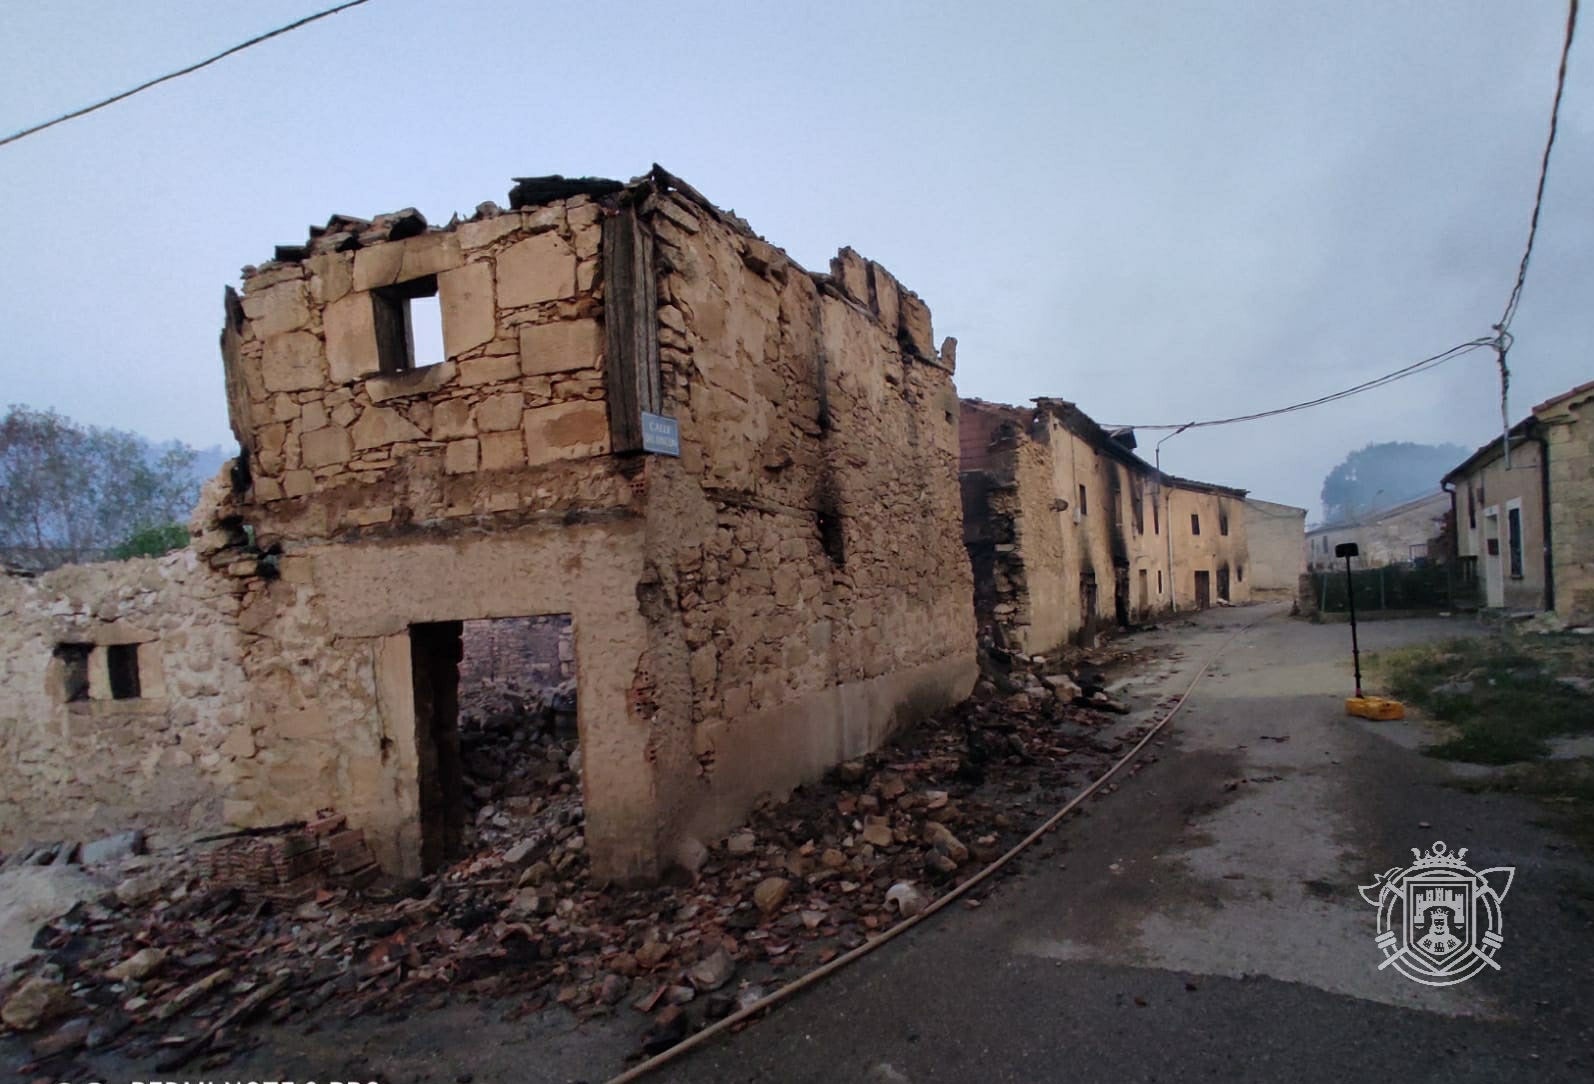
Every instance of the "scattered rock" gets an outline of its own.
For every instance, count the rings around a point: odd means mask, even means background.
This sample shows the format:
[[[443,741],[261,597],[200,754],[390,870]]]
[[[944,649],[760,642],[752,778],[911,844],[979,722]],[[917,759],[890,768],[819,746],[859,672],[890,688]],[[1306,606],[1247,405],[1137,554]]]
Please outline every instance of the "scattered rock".
[[[727,853],[733,856],[744,856],[752,854],[757,844],[756,836],[751,830],[743,829],[733,833],[727,838],[726,847]]]
[[[836,767],[835,772],[837,779],[844,784],[855,784],[861,781],[867,773],[867,768],[862,760],[846,761]]]
[[[531,838],[518,842],[503,853],[503,860],[506,865],[518,867],[524,865],[547,850],[547,840],[539,838]]]
[[[1083,694],[1080,686],[1068,675],[1062,674],[1044,676],[1042,682],[1050,688],[1057,699],[1065,703],[1072,703]]]
[[[912,884],[905,882],[897,882],[888,890],[885,897],[888,905],[894,904],[902,918],[911,918],[923,911],[929,903],[922,893]]]
[[[141,980],[155,973],[164,963],[167,957],[166,950],[147,946],[108,970],[105,975],[115,981],[122,982],[130,980]]]
[[[599,984],[597,994],[597,998],[602,1004],[611,1006],[617,1004],[625,997],[629,990],[629,983],[627,979],[616,973],[611,972],[604,975]]]
[[[651,941],[644,944],[636,951],[635,956],[638,963],[643,969],[653,969],[670,954],[670,948],[666,943],[659,941]]]
[[[791,883],[788,879],[779,877],[769,877],[760,882],[756,887],[753,894],[754,901],[759,910],[766,915],[772,914],[786,899],[790,891]]]
[[[23,982],[0,1008],[0,1022],[18,1031],[31,1031],[51,1020],[71,1012],[77,1004],[62,983],[34,975]]]
[[[143,873],[131,876],[120,882],[114,891],[116,897],[124,906],[135,907],[147,903],[160,893],[162,886],[162,880],[156,873]]]
[[[923,835],[924,841],[952,860],[953,864],[960,865],[969,859],[969,849],[944,824],[932,821],[925,824]]]
[[[653,1019],[653,1023],[643,1037],[641,1049],[644,1054],[650,1056],[660,1053],[679,1043],[686,1033],[686,1020],[684,1012],[679,1006],[670,1005],[659,1011]]]
[[[75,1050],[85,1045],[91,1030],[92,1023],[89,1017],[81,1017],[68,1022],[52,1034],[34,1044],[33,1053],[36,1058],[47,1058]]]
[[[79,854],[79,861],[86,866],[105,864],[145,853],[146,847],[146,835],[141,829],[134,829],[83,844]]]
[[[687,974],[692,984],[697,990],[705,993],[715,991],[724,986],[734,975],[736,968],[735,962],[722,946],[689,969]]]
[[[517,887],[522,887],[539,885],[551,878],[554,873],[552,866],[547,861],[539,861],[534,863],[523,872],[516,881]]]
[[[861,838],[866,842],[876,847],[884,847],[892,845],[894,841],[894,837],[888,821],[882,818],[869,818],[861,834]]]

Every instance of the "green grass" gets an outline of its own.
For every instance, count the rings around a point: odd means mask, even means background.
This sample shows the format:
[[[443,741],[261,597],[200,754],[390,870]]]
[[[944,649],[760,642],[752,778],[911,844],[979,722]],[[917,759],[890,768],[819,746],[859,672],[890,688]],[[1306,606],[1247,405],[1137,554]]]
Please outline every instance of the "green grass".
[[[1392,695],[1455,727],[1452,736],[1427,749],[1434,756],[1484,764],[1506,764],[1543,757],[1548,751],[1547,738],[1594,731],[1594,697],[1557,680],[1566,675],[1588,676],[1594,665],[1594,647],[1582,637],[1521,635],[1508,629],[1498,635],[1456,640],[1386,653],[1372,662]]]

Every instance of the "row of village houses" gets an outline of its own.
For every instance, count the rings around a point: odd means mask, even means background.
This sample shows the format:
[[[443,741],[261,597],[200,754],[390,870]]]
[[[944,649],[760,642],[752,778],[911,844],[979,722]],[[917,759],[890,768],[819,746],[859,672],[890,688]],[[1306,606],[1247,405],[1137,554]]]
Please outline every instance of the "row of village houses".
[[[1476,606],[1515,611],[1550,611],[1570,623],[1594,622],[1594,383],[1588,381],[1538,404],[1506,433],[1492,438],[1442,477],[1434,492],[1351,521],[1318,526],[1306,534],[1310,569],[1336,569],[1335,548],[1341,542],[1356,542],[1365,568],[1433,560],[1456,560],[1464,582],[1477,584]]]

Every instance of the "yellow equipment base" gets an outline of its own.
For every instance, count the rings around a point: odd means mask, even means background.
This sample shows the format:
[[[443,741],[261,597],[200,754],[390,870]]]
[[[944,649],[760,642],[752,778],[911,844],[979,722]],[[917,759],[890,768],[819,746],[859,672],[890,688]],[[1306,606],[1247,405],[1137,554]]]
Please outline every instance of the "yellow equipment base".
[[[1383,721],[1405,719],[1404,705],[1398,701],[1372,696],[1346,698],[1346,711],[1350,715],[1376,721]]]

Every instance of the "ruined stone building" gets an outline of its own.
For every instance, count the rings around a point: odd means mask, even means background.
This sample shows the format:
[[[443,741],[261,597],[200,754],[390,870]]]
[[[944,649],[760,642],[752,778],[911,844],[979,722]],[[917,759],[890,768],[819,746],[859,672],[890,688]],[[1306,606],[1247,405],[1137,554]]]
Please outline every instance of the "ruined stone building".
[[[1133,432],[1105,430],[1071,403],[1039,398],[1032,409],[972,400],[961,401],[960,455],[964,537],[973,570],[977,620],[1006,646],[1033,653],[1048,651],[1068,641],[1093,638],[1099,629],[1134,624],[1159,614],[1248,600],[1245,491],[1162,475],[1135,454]]]
[[[881,267],[844,248],[827,275],[807,272],[677,179],[657,169],[635,182],[521,181],[508,202],[436,229],[412,211],[365,220],[338,216],[245,274],[241,295],[228,290],[222,345],[231,422],[244,454],[197,511],[194,548],[161,560],[69,570],[0,587],[7,642],[0,677],[6,833],[19,833],[32,803],[92,818],[95,803],[245,826],[273,824],[333,806],[361,828],[386,867],[413,872],[445,860],[461,834],[460,687],[474,622],[560,616],[570,631],[547,665],[572,664],[587,848],[600,878],[650,877],[670,862],[680,841],[734,825],[752,804],[876,746],[914,716],[963,699],[975,675],[970,570],[959,536],[958,413],[950,350],[935,347],[928,308]]]

